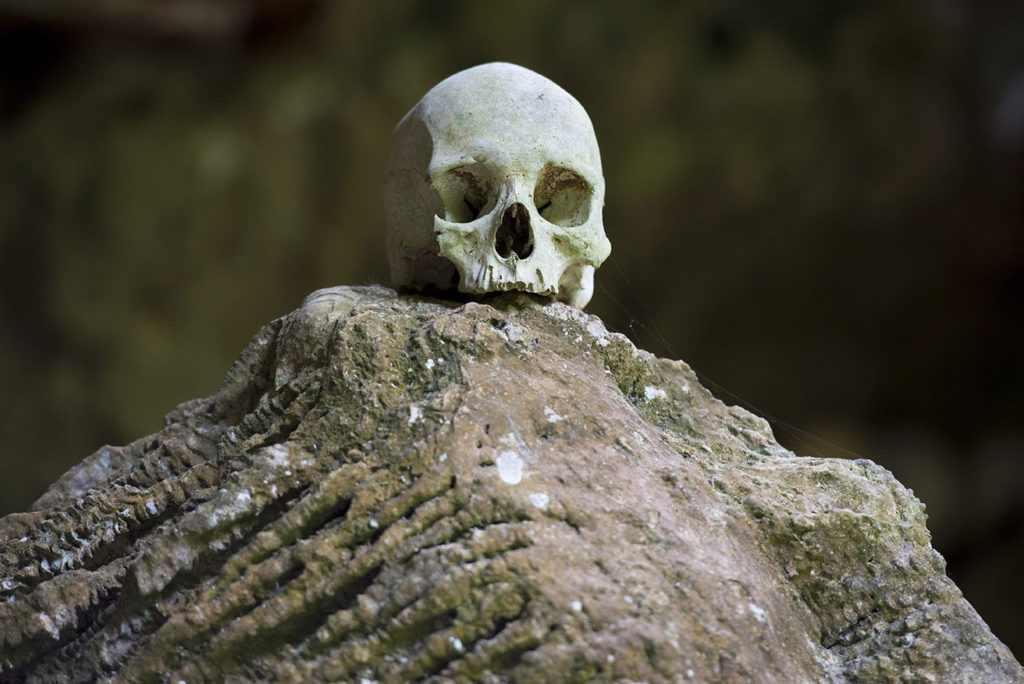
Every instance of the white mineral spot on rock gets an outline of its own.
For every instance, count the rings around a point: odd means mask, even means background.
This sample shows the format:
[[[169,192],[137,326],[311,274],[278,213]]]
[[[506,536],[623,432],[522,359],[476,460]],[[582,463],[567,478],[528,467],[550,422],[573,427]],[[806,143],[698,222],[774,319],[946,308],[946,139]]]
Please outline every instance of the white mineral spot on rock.
[[[448,456],[447,453],[442,453],[439,457],[439,463],[443,463],[447,460]]]
[[[577,318],[572,314],[564,309],[570,308],[558,302],[555,302],[545,308],[545,311],[552,317],[562,321],[567,321],[571,318]]]
[[[429,370],[434,368],[435,363],[433,359],[432,358],[428,358],[425,363],[425,367]]]
[[[236,496],[237,501],[241,504],[248,504],[251,500],[251,493],[247,490],[243,490],[238,492]]]
[[[496,459],[499,475],[504,482],[514,485],[519,483],[522,479],[523,462],[519,455],[511,451],[504,451]]]
[[[607,662],[611,663],[615,661],[615,656],[612,654],[608,654],[606,658]]]
[[[541,509],[547,509],[549,502],[549,496],[543,492],[537,492],[529,494],[529,500],[534,507]]]
[[[510,341],[522,341],[528,339],[530,335],[529,329],[521,325],[513,323],[506,328]]]
[[[691,669],[687,669],[685,673],[688,678],[693,678],[694,676],[694,671]]]
[[[644,397],[647,402],[653,401],[657,399],[666,399],[667,395],[664,390],[651,386],[646,386],[644,390]]]
[[[287,448],[281,444],[276,444],[266,448],[265,453],[270,464],[275,467],[283,467],[290,464],[289,453]]]
[[[609,343],[607,331],[599,319],[592,317],[586,321],[586,329],[589,334],[594,337],[601,346],[605,346]]]
[[[633,605],[634,601],[632,597],[628,595],[627,594],[624,598],[624,599],[627,604]]]
[[[681,387],[682,391],[687,394],[691,393],[691,388],[689,384],[687,383],[683,383]]]
[[[452,645],[457,651],[461,652],[465,649],[463,643],[460,638],[454,636],[450,636],[449,640]]]
[[[563,420],[563,418],[548,406],[544,406],[544,411],[545,415],[550,422],[554,423]]]
[[[59,638],[59,631],[57,627],[53,622],[49,615],[40,612],[39,617],[40,621],[44,629],[55,639]]]
[[[379,527],[379,522],[374,518],[369,519],[369,524],[371,528],[376,529]]]
[[[422,414],[421,408],[417,406],[411,405],[409,409],[410,416],[408,421],[411,425],[421,418]]]
[[[153,501],[152,500],[148,500],[145,505],[146,510],[152,515],[156,515],[158,511]]]
[[[747,606],[749,610],[754,617],[758,622],[765,623],[767,622],[767,616],[765,611],[760,607],[753,603],[748,603]]]
[[[575,600],[570,603],[571,609],[575,612],[581,612],[583,605],[581,600]]]

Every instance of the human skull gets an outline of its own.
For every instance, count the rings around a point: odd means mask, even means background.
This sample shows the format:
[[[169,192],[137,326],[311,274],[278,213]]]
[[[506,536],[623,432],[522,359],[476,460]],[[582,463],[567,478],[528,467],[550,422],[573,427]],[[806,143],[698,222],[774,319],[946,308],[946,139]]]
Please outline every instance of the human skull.
[[[513,290],[549,295],[582,309],[592,296],[594,271],[611,252],[602,221],[605,187],[594,129],[582,105],[555,83],[525,68],[505,63],[490,63],[456,73],[432,88],[399,124],[394,132],[385,189],[389,258],[394,286],[416,290],[453,290],[474,294]]]

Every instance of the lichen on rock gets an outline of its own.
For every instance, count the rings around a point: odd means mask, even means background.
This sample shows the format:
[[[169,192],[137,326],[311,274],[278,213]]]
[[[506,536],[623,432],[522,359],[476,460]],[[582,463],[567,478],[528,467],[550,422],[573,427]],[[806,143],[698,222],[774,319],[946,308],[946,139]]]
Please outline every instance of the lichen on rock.
[[[885,470],[870,462],[798,457],[777,445],[765,421],[715,400],[683,362],[657,359],[577,309],[515,293],[461,305],[369,287],[324,289],[258,333],[214,396],[178,406],[160,432],[124,447],[104,447],[58,480],[30,511],[0,518],[0,681],[359,681],[611,681],[1022,681],[1022,669],[945,575],[942,558],[930,547],[923,506]]]

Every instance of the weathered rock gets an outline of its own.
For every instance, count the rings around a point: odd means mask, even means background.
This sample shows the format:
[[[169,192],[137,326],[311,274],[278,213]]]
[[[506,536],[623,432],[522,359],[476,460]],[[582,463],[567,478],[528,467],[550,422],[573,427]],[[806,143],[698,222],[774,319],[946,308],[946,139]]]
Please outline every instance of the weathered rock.
[[[103,448],[61,478],[29,511],[0,519],[0,679],[11,681],[114,681],[334,680],[577,681],[625,679],[655,681],[1022,681],[1022,669],[944,574],[943,560],[930,546],[922,505],[886,471],[870,462],[796,457],[776,444],[763,420],[714,400],[684,363],[653,358],[585,313],[516,293],[465,305],[397,295],[381,288],[339,288],[313,293],[300,310],[263,328],[232,370],[216,396],[180,405],[161,432],[122,448]]]

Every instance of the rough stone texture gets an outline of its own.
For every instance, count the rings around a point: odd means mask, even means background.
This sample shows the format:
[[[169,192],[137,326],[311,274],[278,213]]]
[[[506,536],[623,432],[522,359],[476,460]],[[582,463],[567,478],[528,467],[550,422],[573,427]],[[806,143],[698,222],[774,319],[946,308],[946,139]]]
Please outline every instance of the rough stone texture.
[[[715,400],[684,363],[653,358],[585,313],[516,293],[465,305],[397,295],[381,288],[339,288],[313,293],[300,310],[260,330],[214,397],[185,403],[169,416],[165,430],[124,447],[104,447],[65,475],[27,512],[0,518],[0,679],[7,681],[155,681],[330,680],[579,681],[624,679],[653,681],[1023,681],[1022,669],[943,573],[943,559],[930,547],[922,505],[885,470],[869,462],[800,458],[776,445],[764,420]]]

